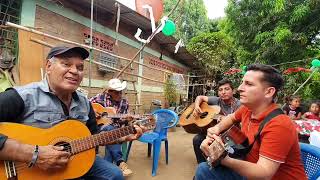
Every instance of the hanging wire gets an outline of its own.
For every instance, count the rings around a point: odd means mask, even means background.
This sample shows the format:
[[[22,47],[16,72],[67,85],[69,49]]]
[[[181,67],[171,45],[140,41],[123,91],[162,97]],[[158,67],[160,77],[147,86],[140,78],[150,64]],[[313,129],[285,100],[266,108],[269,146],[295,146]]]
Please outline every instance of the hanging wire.
[[[315,68],[309,76],[296,90],[292,95],[292,96],[296,94],[301,88],[305,86],[305,84],[309,81],[316,71],[318,71],[319,68]],[[282,107],[283,109],[284,107],[287,103],[284,103]]]
[[[308,61],[316,58],[305,58],[307,59],[303,59],[294,61],[286,62],[277,64],[269,65],[272,66],[281,66],[282,65],[295,63],[299,62],[303,62]]]

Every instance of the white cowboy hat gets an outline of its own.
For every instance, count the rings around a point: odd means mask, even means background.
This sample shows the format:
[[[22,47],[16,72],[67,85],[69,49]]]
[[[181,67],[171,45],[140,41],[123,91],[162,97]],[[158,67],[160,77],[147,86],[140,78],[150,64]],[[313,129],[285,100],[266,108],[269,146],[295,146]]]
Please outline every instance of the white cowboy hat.
[[[112,90],[121,91],[125,89],[127,85],[127,82],[125,81],[124,80],[121,84],[121,81],[119,79],[115,78],[108,81],[108,90]]]

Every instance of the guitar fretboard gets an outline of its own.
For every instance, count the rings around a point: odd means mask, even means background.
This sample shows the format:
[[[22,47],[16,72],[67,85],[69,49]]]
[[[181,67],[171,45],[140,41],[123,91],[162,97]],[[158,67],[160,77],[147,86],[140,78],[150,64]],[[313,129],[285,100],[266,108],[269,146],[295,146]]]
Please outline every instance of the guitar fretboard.
[[[70,143],[71,149],[71,153],[72,155],[77,154],[79,153],[95,147],[98,146],[106,145],[122,137],[132,134],[136,133],[136,131],[134,127],[130,126],[126,126],[126,127],[121,128],[110,131],[102,132],[101,133],[90,136],[83,138],[71,141]]]

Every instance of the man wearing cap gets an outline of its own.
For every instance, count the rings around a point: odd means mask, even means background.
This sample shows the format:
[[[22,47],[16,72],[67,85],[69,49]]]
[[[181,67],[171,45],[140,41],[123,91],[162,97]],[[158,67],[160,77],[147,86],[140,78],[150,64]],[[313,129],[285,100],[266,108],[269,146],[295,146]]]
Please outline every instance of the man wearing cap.
[[[49,128],[67,119],[76,119],[84,123],[93,134],[98,132],[94,111],[90,103],[84,95],[76,91],[82,81],[84,73],[84,61],[89,55],[88,51],[80,47],[61,47],[53,47],[48,54],[46,65],[46,78],[42,81],[19,87],[11,88],[0,94],[0,121],[20,123],[41,128]],[[27,163],[31,168],[35,166],[43,170],[48,171],[63,169],[67,164],[71,154],[63,150],[62,146],[36,146],[22,143],[4,135],[0,135],[0,159]],[[97,156],[95,161],[91,168],[83,177],[85,179],[124,179],[120,170],[113,164],[102,159]],[[124,140],[132,140],[138,138],[142,133],[142,129],[136,126],[137,134],[128,136]]]
[[[122,83],[119,79],[115,78],[108,81],[108,85],[106,90],[102,93],[98,94],[90,99],[91,103],[98,103],[105,107],[114,107],[116,111],[117,114],[127,114],[128,112],[129,106],[128,101],[124,98],[122,98],[122,92],[126,87],[128,82],[124,81]],[[105,160],[116,163],[122,171],[124,176],[128,176],[132,174],[133,173],[132,171],[124,161],[122,157],[123,157],[121,146],[121,144],[115,144],[111,145],[107,145],[105,148]],[[109,126],[102,126],[101,130],[104,131],[109,131],[117,128],[112,125],[107,125]]]

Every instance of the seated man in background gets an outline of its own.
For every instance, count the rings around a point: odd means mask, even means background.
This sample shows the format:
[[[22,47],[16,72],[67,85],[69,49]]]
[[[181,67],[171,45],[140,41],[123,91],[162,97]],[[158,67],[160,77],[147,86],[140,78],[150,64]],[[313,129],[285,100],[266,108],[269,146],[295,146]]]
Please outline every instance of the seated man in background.
[[[240,101],[237,99],[233,97],[234,92],[233,88],[232,83],[230,80],[224,79],[220,81],[219,81],[217,85],[218,87],[218,96],[220,97],[212,96],[198,96],[195,101],[195,104],[194,115],[197,116],[202,113],[201,109],[200,108],[200,104],[203,102],[207,102],[209,106],[210,105],[217,105],[221,107],[221,109],[220,114],[225,116],[234,112],[237,110],[240,105]],[[201,133],[196,135],[193,139],[193,144],[194,150],[196,157],[198,163],[205,162],[206,160],[203,155],[202,151],[200,150],[200,146],[202,142],[205,138],[207,132],[203,132]]]
[[[122,98],[122,91],[125,89],[127,84],[126,81],[121,82],[119,79],[114,78],[114,79],[109,80],[107,89],[104,92],[93,97],[89,100],[93,103],[98,103],[102,105],[104,107],[111,107],[115,108],[116,114],[127,114],[128,112],[129,106],[128,101],[124,98]],[[124,176],[128,176],[132,174],[133,173],[131,169],[129,169],[128,165],[124,162],[123,157],[122,149],[121,148],[121,144],[115,144],[111,145],[107,145],[105,148],[105,157],[104,159],[110,162],[114,162],[122,171]],[[113,124],[109,125],[100,127],[102,131],[108,131],[112,130],[116,128]]]

